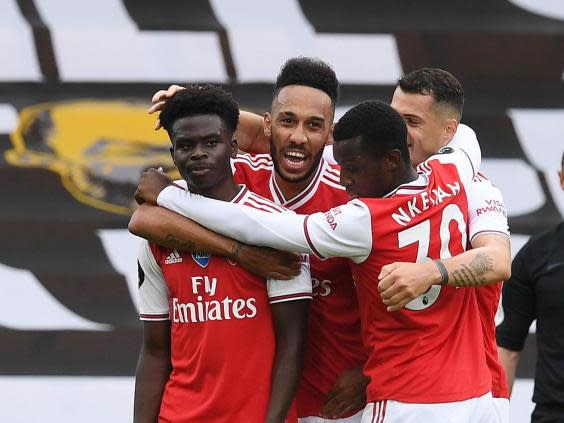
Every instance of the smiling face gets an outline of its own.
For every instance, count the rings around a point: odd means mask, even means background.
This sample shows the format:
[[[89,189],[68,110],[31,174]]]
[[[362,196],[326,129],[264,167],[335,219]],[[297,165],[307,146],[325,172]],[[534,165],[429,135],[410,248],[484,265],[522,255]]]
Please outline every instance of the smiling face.
[[[225,182],[232,183],[232,176],[230,158],[237,154],[237,143],[232,138],[232,134],[218,115],[207,114],[191,116],[178,119],[173,123],[170,136],[173,144],[171,150],[174,162],[181,175],[186,181],[191,191],[203,194]]]
[[[284,180],[288,182],[301,182],[307,180],[316,169],[321,159],[324,147],[331,132],[333,124],[333,105],[330,97],[323,91],[306,86],[290,85],[281,89],[273,101],[271,114],[265,114],[265,134],[271,138],[271,153],[277,174]]]
[[[408,135],[408,145],[411,162],[415,166],[424,161],[448,143],[455,134],[458,122],[449,112],[448,107],[439,105],[431,95],[404,92],[400,87],[397,87],[392,98],[391,106],[400,114],[406,123]]]

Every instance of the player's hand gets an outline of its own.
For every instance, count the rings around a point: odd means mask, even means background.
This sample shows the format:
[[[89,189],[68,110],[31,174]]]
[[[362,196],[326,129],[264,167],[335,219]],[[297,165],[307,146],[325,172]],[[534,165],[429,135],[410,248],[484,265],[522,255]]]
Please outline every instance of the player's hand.
[[[336,381],[331,391],[327,394],[326,401],[320,412],[321,416],[328,419],[335,419],[340,418],[356,410],[362,409],[366,404],[366,388],[369,382],[369,378],[364,375],[361,367],[352,369],[345,370]]]
[[[235,250],[233,251],[231,259],[235,260],[239,264],[248,271],[258,276],[268,279],[288,280],[298,275],[301,269],[300,254],[281,251],[266,247],[259,247],[241,243],[237,243]]]
[[[147,203],[157,205],[157,198],[159,194],[163,189],[172,184],[171,178],[166,174],[154,168],[150,168],[143,173],[140,179],[135,195],[135,199],[138,204]]]
[[[414,263],[398,262],[383,266],[380,274],[378,287],[380,291],[383,301],[387,306],[387,311],[397,311],[403,307],[412,300],[428,291],[435,281],[440,274],[435,264],[430,260],[422,263]]]
[[[167,100],[173,97],[177,93],[185,89],[186,88],[178,85],[172,85],[166,90],[160,90],[156,92],[153,96],[151,100],[152,104],[148,111],[149,114],[160,112],[163,108]],[[155,127],[155,131],[161,128],[160,120],[157,120]]]

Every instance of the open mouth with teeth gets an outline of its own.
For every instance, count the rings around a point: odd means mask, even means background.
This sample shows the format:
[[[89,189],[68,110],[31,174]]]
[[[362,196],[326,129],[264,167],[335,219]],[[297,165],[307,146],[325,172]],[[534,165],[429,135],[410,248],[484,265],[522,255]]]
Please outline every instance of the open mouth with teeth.
[[[288,151],[284,153],[284,158],[286,163],[288,167],[297,168],[302,167],[306,160],[306,154],[301,151],[297,151],[293,150],[295,151]]]

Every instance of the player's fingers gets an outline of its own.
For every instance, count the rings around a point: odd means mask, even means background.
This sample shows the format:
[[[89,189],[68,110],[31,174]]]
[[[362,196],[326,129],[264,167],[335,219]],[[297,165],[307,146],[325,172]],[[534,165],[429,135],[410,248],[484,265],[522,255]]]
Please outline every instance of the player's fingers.
[[[334,410],[332,415],[332,419],[339,419],[343,417],[352,411],[354,407],[353,404],[352,405],[350,401],[346,401],[337,405]]]
[[[284,259],[286,263],[299,263],[301,258],[299,254],[298,253],[288,252],[278,252]]]
[[[396,267],[396,264],[394,263],[391,264],[383,266],[380,273],[378,277],[379,280],[381,280],[391,273]]]
[[[388,306],[393,306],[397,304],[403,300],[404,299],[409,297],[409,294],[407,293],[403,290],[400,290],[390,295],[385,298],[383,298],[383,303],[387,305]]]
[[[320,414],[325,418],[332,418],[341,403],[341,401],[338,396],[334,396],[334,397],[326,402],[320,411]]]
[[[139,189],[137,189],[134,195],[134,197],[135,201],[139,204],[142,204],[144,201],[143,197],[142,197],[140,192]]]
[[[413,298],[411,298],[407,297],[409,298],[404,298],[403,300],[396,304],[387,308],[387,311],[392,312],[397,311],[405,307],[409,302],[413,300]]]
[[[389,288],[394,282],[396,278],[396,276],[392,273],[388,273],[387,275],[378,282],[378,288],[380,292],[382,292]]]
[[[267,276],[268,279],[283,280],[289,280],[293,278],[293,276],[277,272],[269,272]]]
[[[301,269],[301,265],[298,263],[292,263],[292,264],[286,267],[288,273],[294,276],[296,276],[300,274]]]
[[[161,124],[160,119],[158,119],[155,124],[154,130],[158,130],[161,129],[162,125]]]
[[[340,391],[338,387],[334,386],[333,387],[326,395],[326,401],[328,402],[336,397]]]
[[[168,98],[174,97],[173,96],[177,93],[185,89],[185,87],[175,84],[172,85],[168,87],[167,94]]]
[[[159,102],[168,97],[168,90],[158,90],[153,96],[151,100],[152,103],[156,103]]]
[[[404,305],[408,303],[412,298],[402,293],[395,296],[387,302],[384,303],[387,305],[387,311],[391,312],[396,311],[404,307]]]
[[[378,288],[380,292],[382,295],[388,290],[393,287],[394,283],[397,279],[397,275],[395,273],[391,273],[378,282]]]
[[[151,105],[147,112],[150,114],[152,114],[159,111],[164,107],[165,103],[165,101],[160,101]]]

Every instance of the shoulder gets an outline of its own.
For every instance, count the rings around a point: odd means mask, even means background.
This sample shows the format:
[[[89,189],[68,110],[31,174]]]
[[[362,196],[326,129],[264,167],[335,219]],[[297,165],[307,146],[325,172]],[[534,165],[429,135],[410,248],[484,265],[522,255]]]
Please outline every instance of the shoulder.
[[[320,180],[323,185],[327,187],[331,190],[345,193],[346,189],[340,183],[340,166],[325,162],[321,165],[323,166],[320,177]]]
[[[233,160],[233,163],[236,168],[248,169],[251,170],[272,169],[273,165],[272,159],[269,154],[253,154],[246,153],[242,154],[238,154]]]
[[[478,171],[473,179],[473,182],[480,183],[483,185],[488,186],[494,188],[498,189],[497,188],[493,181],[483,172],[482,171]]]
[[[277,204],[272,201],[265,198],[247,189],[247,191],[244,196],[239,203],[239,204],[259,210],[271,213],[287,213],[291,212],[291,211]]]

